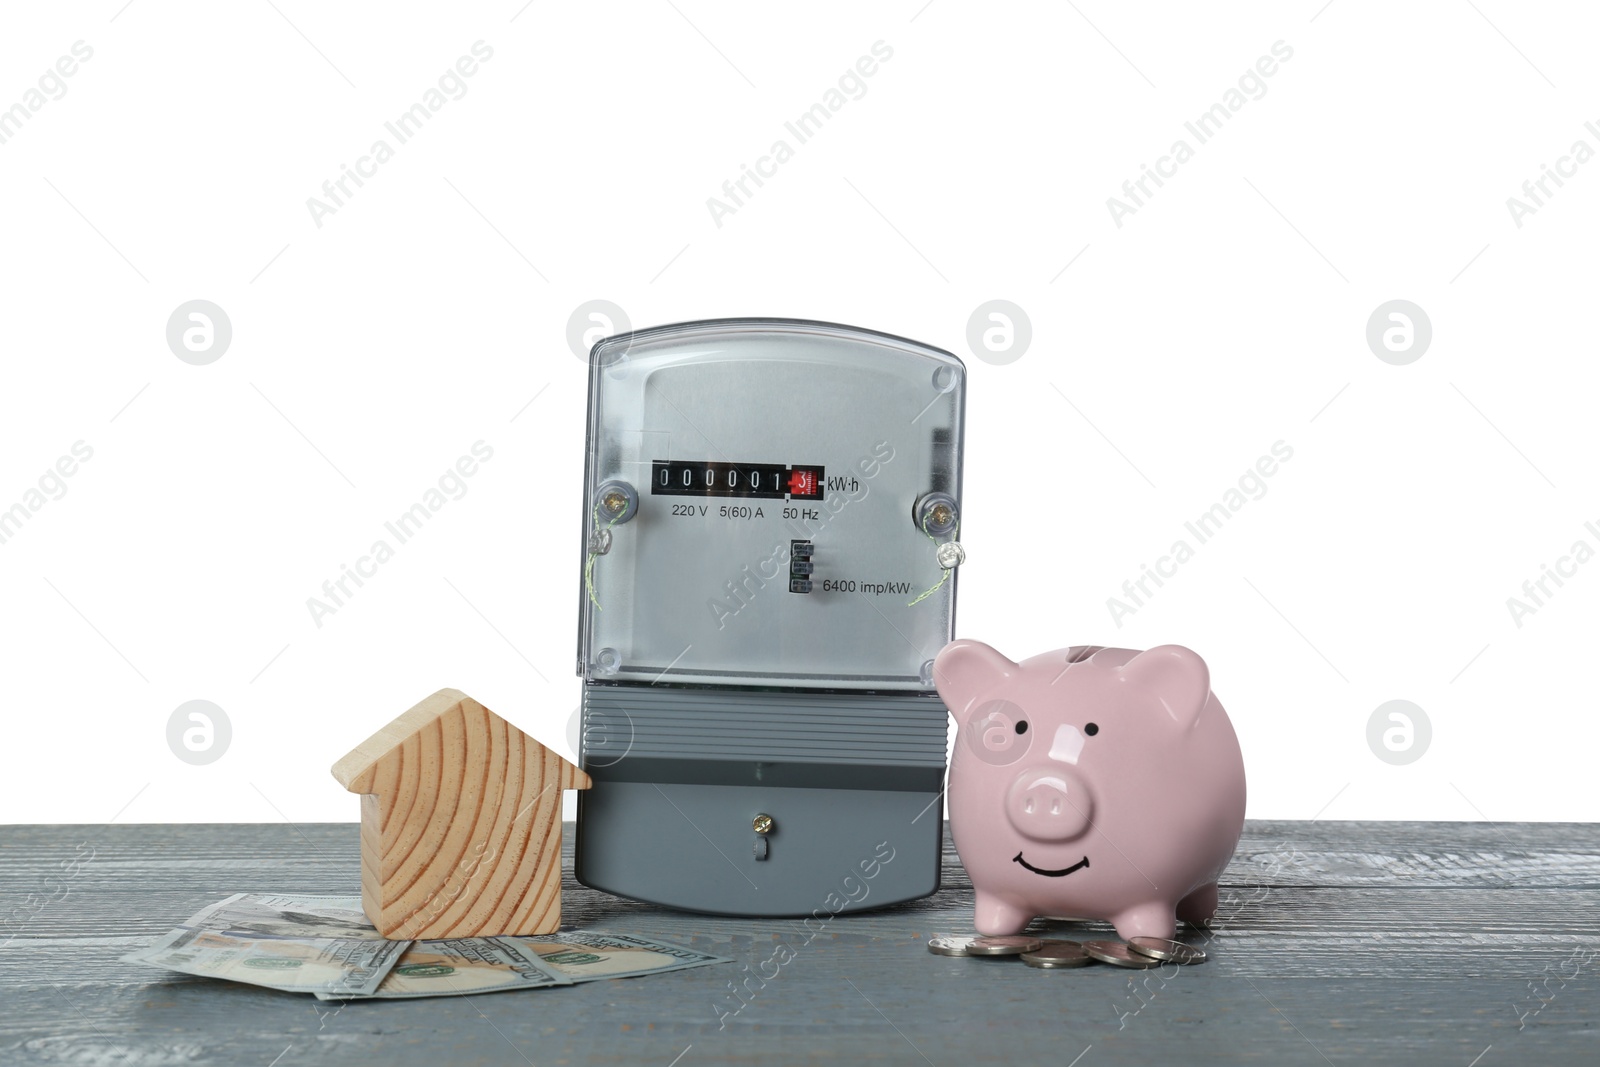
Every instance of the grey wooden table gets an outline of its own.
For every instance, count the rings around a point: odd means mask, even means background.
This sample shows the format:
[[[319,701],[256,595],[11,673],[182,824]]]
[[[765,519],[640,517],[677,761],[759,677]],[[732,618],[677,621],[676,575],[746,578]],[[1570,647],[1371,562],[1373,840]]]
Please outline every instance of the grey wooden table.
[[[1251,822],[1225,881],[1217,924],[1200,938],[1214,957],[1202,967],[1133,972],[1106,967],[1040,972],[1014,961],[936,958],[924,948],[928,936],[970,931],[972,888],[948,846],[941,892],[926,901],[833,921],[814,939],[799,923],[693,916],[613,898],[576,885],[567,866],[565,917],[570,926],[663,937],[735,957],[739,963],[565,988],[444,999],[337,1003],[122,964],[116,957],[164,932],[202,906],[234,891],[358,892],[356,825],[0,826],[0,1064],[428,1065],[628,1063],[660,1066],[826,1060],[946,1065],[983,1061],[1067,1064],[1395,1062],[1485,1067],[1516,1063],[1600,1063],[1600,826],[1564,824],[1309,823]],[[736,1001],[728,985],[756,972],[783,942],[794,954],[773,979]],[[1102,936],[1107,926],[1039,926],[1061,936]]]

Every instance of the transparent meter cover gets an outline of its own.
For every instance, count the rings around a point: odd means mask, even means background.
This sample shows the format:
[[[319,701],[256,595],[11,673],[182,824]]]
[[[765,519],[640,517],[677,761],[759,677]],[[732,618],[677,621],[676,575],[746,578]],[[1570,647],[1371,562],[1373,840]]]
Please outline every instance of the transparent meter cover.
[[[780,320],[723,320],[653,328],[602,340],[591,353],[580,599],[579,673],[592,683],[692,684],[932,691],[930,661],[952,635],[956,571],[942,567],[939,546],[959,539],[965,368],[949,353],[885,334],[830,324]]]

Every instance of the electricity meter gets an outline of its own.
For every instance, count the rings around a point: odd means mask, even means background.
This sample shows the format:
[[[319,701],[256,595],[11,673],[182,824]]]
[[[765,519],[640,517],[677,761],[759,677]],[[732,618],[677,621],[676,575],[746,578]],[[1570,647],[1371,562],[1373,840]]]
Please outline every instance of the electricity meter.
[[[594,786],[580,794],[575,873],[582,883],[623,896],[710,913],[788,917],[876,907],[933,893],[939,882],[947,712],[933,686],[931,659],[952,638],[958,564],[965,367],[950,353],[874,331],[806,321],[739,319],[660,326],[603,339],[591,350],[583,511],[577,670],[583,681],[580,761]]]

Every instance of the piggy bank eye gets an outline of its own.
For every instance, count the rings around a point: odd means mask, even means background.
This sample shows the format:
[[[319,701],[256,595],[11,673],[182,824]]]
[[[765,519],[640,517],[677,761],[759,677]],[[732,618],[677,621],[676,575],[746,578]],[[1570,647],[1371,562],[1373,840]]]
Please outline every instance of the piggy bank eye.
[[[993,700],[980,705],[974,712],[964,733],[969,750],[980,760],[991,765],[1002,766],[1015,762],[1029,750],[1031,737],[1023,708],[1007,700]]]
[[[1084,727],[1084,733],[1088,736],[1093,736],[1097,734],[1099,730],[1098,724],[1091,722]]]

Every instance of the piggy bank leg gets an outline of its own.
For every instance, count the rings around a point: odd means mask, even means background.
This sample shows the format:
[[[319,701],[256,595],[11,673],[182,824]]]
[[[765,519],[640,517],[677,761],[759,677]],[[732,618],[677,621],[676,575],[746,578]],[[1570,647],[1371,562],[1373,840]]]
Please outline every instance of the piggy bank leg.
[[[1111,918],[1119,936],[1126,940],[1140,936],[1171,938],[1177,929],[1172,904],[1157,901],[1139,904],[1124,910]]]
[[[1216,882],[1197,888],[1179,902],[1176,909],[1177,918],[1192,925],[1204,925],[1215,915],[1218,902],[1218,887]]]
[[[985,936],[1011,935],[1021,933],[1034,916],[981,890],[976,892],[976,901],[974,925],[978,932]]]

